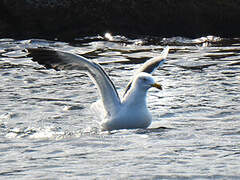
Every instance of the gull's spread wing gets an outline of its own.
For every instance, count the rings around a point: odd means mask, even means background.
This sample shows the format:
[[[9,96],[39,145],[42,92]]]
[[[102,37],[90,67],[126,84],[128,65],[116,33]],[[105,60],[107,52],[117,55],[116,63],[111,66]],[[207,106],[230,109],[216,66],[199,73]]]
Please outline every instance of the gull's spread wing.
[[[102,99],[105,110],[109,113],[107,114],[110,115],[113,113],[116,113],[121,102],[117,92],[114,85],[108,76],[105,72],[100,65],[85,58],[81,56],[67,52],[55,50],[44,48],[35,48],[33,49],[28,49],[26,50],[30,53],[30,57],[32,57],[32,60],[35,61],[49,69],[50,68],[57,70],[79,70],[86,71],[87,73],[97,86]]]
[[[135,75],[141,72],[145,72],[151,74],[157,69],[166,61],[166,57],[167,57],[169,51],[169,47],[167,47],[169,46],[165,47],[160,55],[156,57],[154,57],[145,62],[137,71]],[[132,79],[128,84],[124,94],[125,95],[130,88],[132,83]]]

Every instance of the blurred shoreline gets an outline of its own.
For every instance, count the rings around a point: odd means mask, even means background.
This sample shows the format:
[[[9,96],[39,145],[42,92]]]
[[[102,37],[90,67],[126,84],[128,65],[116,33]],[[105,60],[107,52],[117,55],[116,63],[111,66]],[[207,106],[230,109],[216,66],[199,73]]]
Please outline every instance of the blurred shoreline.
[[[193,38],[210,35],[225,37],[239,37],[240,27],[239,28],[240,6],[240,1],[226,1],[212,0],[208,1],[190,0],[179,1],[173,0],[166,0],[162,1],[156,0],[147,1],[117,0],[92,0],[90,1],[84,0],[3,0],[0,3],[0,38],[13,38],[17,39],[36,38],[52,39],[67,40],[71,40],[77,37],[94,35],[109,32],[113,32],[117,34],[132,35],[142,35],[164,37],[180,36]]]

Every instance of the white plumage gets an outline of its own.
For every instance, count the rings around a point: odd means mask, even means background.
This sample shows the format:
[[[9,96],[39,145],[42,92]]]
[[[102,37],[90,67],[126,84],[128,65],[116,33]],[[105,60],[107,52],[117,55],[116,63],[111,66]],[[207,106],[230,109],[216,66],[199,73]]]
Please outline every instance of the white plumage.
[[[161,90],[161,85],[156,83],[154,79],[151,75],[158,67],[164,63],[168,53],[169,49],[167,46],[163,51],[160,56],[155,57],[145,62],[142,67],[138,69],[132,80],[129,83],[122,99],[120,99],[118,94],[114,85],[108,76],[99,64],[91,61],[81,56],[67,52],[55,50],[41,48],[35,49],[28,49],[28,51],[33,58],[32,60],[37,62],[43,65],[48,68],[52,68],[58,70],[81,70],[87,72],[98,88],[101,99],[93,104],[91,108],[97,114],[101,121],[102,130],[106,130],[109,131],[119,129],[123,129],[146,128],[151,124],[152,120],[152,116],[147,107],[146,98],[147,92],[151,87],[155,87]]]

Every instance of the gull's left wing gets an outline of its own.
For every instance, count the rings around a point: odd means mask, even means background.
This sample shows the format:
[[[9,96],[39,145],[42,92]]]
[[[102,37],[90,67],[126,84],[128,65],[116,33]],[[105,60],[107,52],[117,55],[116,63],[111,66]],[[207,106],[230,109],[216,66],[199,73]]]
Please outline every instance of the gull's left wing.
[[[115,113],[117,113],[119,106],[121,102],[115,87],[114,85],[108,76],[105,72],[100,65],[85,58],[81,56],[74,54],[68,52],[55,50],[46,48],[36,48],[32,49],[27,49],[27,50],[32,58],[33,61],[35,61],[49,69],[62,70],[79,70],[86,71],[87,73],[91,78],[97,87],[100,95],[103,102],[104,107],[110,116]]]

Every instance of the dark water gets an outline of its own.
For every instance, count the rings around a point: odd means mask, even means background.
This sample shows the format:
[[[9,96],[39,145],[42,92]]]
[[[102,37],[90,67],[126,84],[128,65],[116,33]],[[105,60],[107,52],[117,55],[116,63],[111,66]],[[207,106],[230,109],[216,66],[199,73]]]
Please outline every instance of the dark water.
[[[10,39],[0,39],[0,46],[0,155],[0,179],[240,179],[240,44],[240,39],[227,39],[211,36],[195,39],[188,39],[179,37],[169,38],[144,37],[131,39],[126,37],[108,35],[104,37],[99,36],[79,38],[71,43],[33,39],[18,41]],[[80,54],[90,59],[99,61],[110,76],[121,95],[133,73],[146,59],[159,55],[165,45],[170,45],[170,52],[167,62],[153,75],[164,86],[164,91],[150,90],[148,97],[148,106],[153,115],[153,124],[148,130],[125,130],[115,131],[111,134],[100,132],[98,125],[98,120],[90,110],[91,104],[97,100],[96,88],[85,74],[77,71],[71,71],[57,72],[53,70],[47,70],[27,58],[23,48],[30,47],[49,47],[66,50]]]

